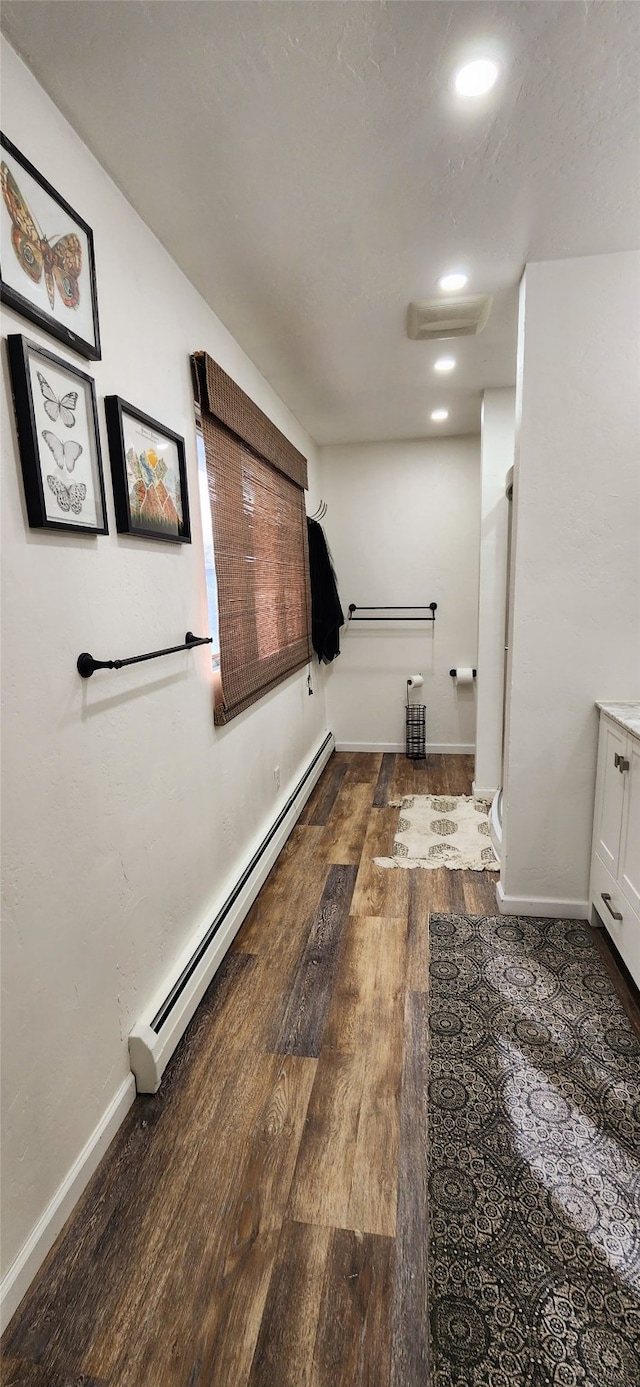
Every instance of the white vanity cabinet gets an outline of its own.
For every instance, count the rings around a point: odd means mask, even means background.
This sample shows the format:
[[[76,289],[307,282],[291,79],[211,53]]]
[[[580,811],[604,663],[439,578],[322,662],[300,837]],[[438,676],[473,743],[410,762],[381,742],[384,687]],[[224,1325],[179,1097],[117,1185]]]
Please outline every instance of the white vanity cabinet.
[[[593,924],[604,924],[634,980],[640,987],[640,703],[600,704],[600,721],[590,885],[591,920]]]

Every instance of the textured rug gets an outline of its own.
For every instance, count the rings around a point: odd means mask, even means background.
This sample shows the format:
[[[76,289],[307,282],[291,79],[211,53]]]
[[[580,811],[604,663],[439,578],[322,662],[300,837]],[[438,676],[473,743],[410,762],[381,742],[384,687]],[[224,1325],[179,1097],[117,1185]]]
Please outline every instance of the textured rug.
[[[401,809],[392,857],[378,857],[373,860],[380,867],[420,868],[436,869],[443,866],[453,869],[498,870],[499,866],[491,845],[487,803],[465,796],[408,796],[399,801],[390,801]]]
[[[640,1383],[640,1047],[585,924],[567,921],[435,915],[431,916],[429,1137],[430,1197],[429,1281],[432,1373],[430,1387],[635,1387]]]

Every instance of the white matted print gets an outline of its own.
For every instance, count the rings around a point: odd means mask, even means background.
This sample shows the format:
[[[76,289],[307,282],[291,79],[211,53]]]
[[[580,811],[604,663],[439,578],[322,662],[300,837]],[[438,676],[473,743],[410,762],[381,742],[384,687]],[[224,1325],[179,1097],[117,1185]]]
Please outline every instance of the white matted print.
[[[0,267],[2,300],[84,356],[93,359],[100,358],[100,349],[92,231],[87,225],[5,137],[1,135]]]
[[[125,412],[123,416],[123,428],[127,482],[130,498],[132,518],[137,524],[151,529],[166,528],[171,535],[179,536],[183,525],[183,512],[177,443]]]
[[[91,378],[38,345],[18,336],[8,338],[14,397],[29,521],[33,527],[58,527],[104,533],[107,529],[94,383]]]
[[[166,540],[179,543],[190,542],[190,532],[186,474],[184,439],[123,400],[115,396],[105,399],[118,530],[148,538]]]

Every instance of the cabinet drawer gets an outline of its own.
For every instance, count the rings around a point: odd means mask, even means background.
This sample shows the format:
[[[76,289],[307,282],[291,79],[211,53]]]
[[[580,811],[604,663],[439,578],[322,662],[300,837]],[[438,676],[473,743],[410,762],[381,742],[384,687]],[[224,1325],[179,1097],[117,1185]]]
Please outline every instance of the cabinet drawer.
[[[636,984],[640,987],[640,918],[628,903],[619,886],[595,854],[592,863],[592,870],[590,888],[590,900],[599,918],[605,926]],[[621,915],[622,919],[615,919],[612,912]],[[608,903],[603,898],[603,894],[609,897]]]

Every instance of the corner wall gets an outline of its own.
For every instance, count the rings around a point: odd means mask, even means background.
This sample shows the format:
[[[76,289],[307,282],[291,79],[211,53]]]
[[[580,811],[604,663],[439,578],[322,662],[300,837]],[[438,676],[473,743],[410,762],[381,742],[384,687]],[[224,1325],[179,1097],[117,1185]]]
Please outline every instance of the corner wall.
[[[505,641],[507,586],[507,563],[509,504],[505,494],[506,477],[514,461],[515,389],[487,389],[483,395],[481,441],[481,521],[478,626],[478,658],[476,742],[474,792],[481,797],[491,797],[501,783],[505,660]]]
[[[640,256],[634,252],[528,265],[521,288],[516,416],[516,451],[507,735],[501,875],[502,909],[525,913],[586,915],[597,747],[597,701],[637,699],[640,686],[640,469],[639,464],[640,418],[638,326],[640,319]]]
[[[427,705],[427,748],[438,751],[473,751],[475,726],[475,687],[458,688],[448,672],[452,666],[476,666],[480,493],[480,438],[469,437],[326,447],[319,449],[323,494],[329,508],[323,524],[334,559],[345,618],[348,605],[439,603],[435,623],[405,622],[353,622],[341,633],[341,657],[328,668],[326,681],[329,715],[338,745],[347,748],[404,750],[406,679],[413,671],[424,675],[424,687],[413,700]]]
[[[225,729],[214,729],[209,652],[207,648],[81,681],[74,662],[85,649],[102,659],[123,656],[178,643],[187,629],[205,633],[207,621],[189,354],[200,347],[211,353],[309,459],[314,482],[314,449],[309,439],[7,45],[3,43],[3,131],[94,229],[103,360],[78,363],[96,379],[110,535],[102,537],[34,531],[27,526],[4,343],[2,357],[2,438],[4,914],[3,969],[3,1271],[12,1266],[46,1212],[101,1123],[117,1121],[130,1097],[127,1033],[190,937],[225,895],[252,843],[272,819],[327,730],[322,678],[314,669],[315,698],[308,698],[305,671],[289,680]],[[193,543],[180,547],[116,534],[103,401],[108,393],[118,394],[185,436]],[[74,355],[9,310],[3,314],[3,333],[21,333],[73,361]],[[276,796],[273,771],[281,766],[282,789]]]

